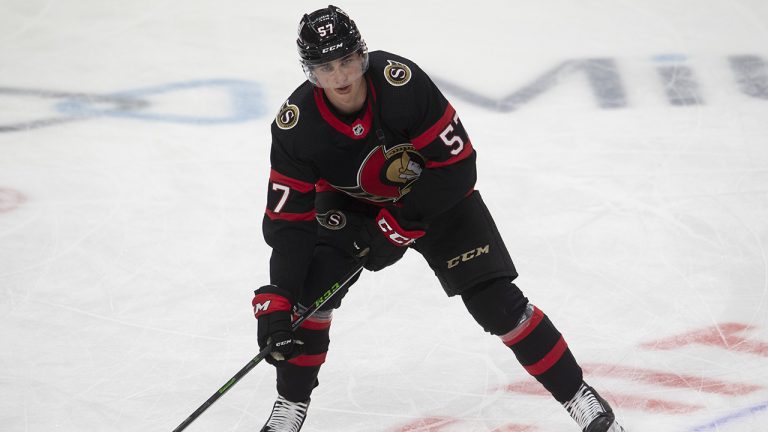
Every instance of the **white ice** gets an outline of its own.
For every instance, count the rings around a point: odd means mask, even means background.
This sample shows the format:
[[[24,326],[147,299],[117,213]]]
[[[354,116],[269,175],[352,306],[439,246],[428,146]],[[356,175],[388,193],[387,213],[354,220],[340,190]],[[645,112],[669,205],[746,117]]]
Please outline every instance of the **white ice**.
[[[413,59],[438,80],[465,89],[447,91],[479,153],[479,187],[490,206],[520,272],[519,286],[557,324],[594,385],[609,398],[629,431],[764,431],[768,422],[768,168],[768,3],[763,0],[522,0],[386,2],[368,0],[338,3],[354,17],[371,50],[384,49]],[[303,79],[293,44],[299,16],[327,3],[190,0],[0,0],[0,430],[14,432],[171,431],[257,353],[251,291],[268,281],[268,251],[260,232],[268,171],[269,124],[281,103]],[[411,251],[398,266],[361,277],[335,315],[330,352],[303,431],[496,431],[574,431],[578,430],[556,401],[537,392],[534,383],[498,339],[481,331],[456,298],[448,299],[421,257]],[[259,431],[275,398],[273,369],[262,363],[190,426],[189,431]],[[496,101],[516,93],[568,60],[611,59],[624,88],[624,106],[601,108],[584,71],[563,69],[545,90],[513,110],[497,110],[467,98],[468,94]],[[732,56],[754,56],[756,66],[741,74],[731,64]],[[696,83],[689,105],[673,105],[669,99],[687,94],[686,81]],[[658,70],[671,65],[681,76],[663,81]]]

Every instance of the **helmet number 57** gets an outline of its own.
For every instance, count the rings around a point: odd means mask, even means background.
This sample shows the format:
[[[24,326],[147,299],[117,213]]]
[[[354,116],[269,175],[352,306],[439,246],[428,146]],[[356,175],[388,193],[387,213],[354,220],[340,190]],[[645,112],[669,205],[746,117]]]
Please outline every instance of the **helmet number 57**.
[[[333,33],[333,25],[330,23],[327,24],[319,27],[318,26],[317,30],[321,37],[324,37],[328,35]]]

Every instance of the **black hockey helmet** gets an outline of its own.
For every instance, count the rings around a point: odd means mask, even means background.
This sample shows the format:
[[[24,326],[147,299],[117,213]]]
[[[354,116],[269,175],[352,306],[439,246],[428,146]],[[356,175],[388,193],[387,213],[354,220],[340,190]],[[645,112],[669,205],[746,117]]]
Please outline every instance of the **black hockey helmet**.
[[[330,4],[327,8],[319,9],[309,14],[305,14],[299,23],[297,45],[302,65],[309,80],[316,84],[311,73],[311,68],[343,57],[352,53],[358,52],[363,58],[363,74],[367,68],[368,64],[367,47],[354,21],[341,9]]]

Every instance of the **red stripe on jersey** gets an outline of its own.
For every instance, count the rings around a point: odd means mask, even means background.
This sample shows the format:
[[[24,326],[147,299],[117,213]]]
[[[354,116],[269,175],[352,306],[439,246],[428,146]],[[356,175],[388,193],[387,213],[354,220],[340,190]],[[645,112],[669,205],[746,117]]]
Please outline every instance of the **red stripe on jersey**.
[[[302,221],[309,221],[315,219],[316,214],[315,209],[309,212],[303,213],[277,213],[269,209],[266,209],[265,212],[268,217],[272,220]]]
[[[315,185],[315,188],[316,192],[321,192],[338,191],[324,179],[320,179]]]
[[[367,100],[365,112],[362,118],[357,118],[351,125],[342,121],[336,117],[327,105],[323,96],[323,90],[319,88],[314,88],[314,98],[318,109],[323,119],[335,129],[339,132],[353,139],[358,140],[366,138],[372,126],[373,113],[372,112],[371,99]],[[362,126],[362,131],[358,135],[353,131],[357,126]],[[369,88],[372,92],[372,86],[369,82]]]
[[[538,325],[542,321],[544,316],[543,312],[534,306],[534,310],[533,314],[526,324],[522,328],[516,327],[507,334],[500,336],[504,344],[511,347],[513,345],[519,342],[530,334]]]
[[[528,373],[534,376],[537,376],[542,374],[549,370],[562,356],[568,348],[567,344],[562,336],[555,345],[542,359],[535,363],[524,367]]]
[[[286,360],[290,363],[299,366],[309,367],[314,366],[320,366],[325,362],[326,358],[327,352],[313,355],[301,355],[292,359]]]
[[[306,182],[286,176],[278,172],[273,169],[271,169],[269,178],[272,182],[288,186],[293,189],[302,193],[306,193],[314,190],[314,184]]]
[[[467,142],[464,147],[462,151],[457,155],[445,161],[439,162],[427,161],[426,168],[437,168],[445,166],[451,165],[465,159],[471,155],[473,151],[472,147],[471,142]]]
[[[416,150],[419,150],[431,143],[452,121],[455,114],[455,110],[449,103],[444,113],[438,121],[436,122],[428,129],[420,135],[412,139],[411,142],[414,146]]]

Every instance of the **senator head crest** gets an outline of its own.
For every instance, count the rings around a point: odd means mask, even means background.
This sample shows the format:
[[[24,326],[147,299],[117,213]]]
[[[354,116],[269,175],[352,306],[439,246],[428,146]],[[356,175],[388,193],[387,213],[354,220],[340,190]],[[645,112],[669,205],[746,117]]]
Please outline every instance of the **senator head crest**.
[[[335,186],[335,188],[352,196],[375,202],[396,202],[410,191],[414,183],[420,177],[426,161],[421,154],[415,149],[411,143],[403,143],[388,149],[383,146],[378,146],[371,151],[360,166],[357,177],[357,185],[349,187]]]

